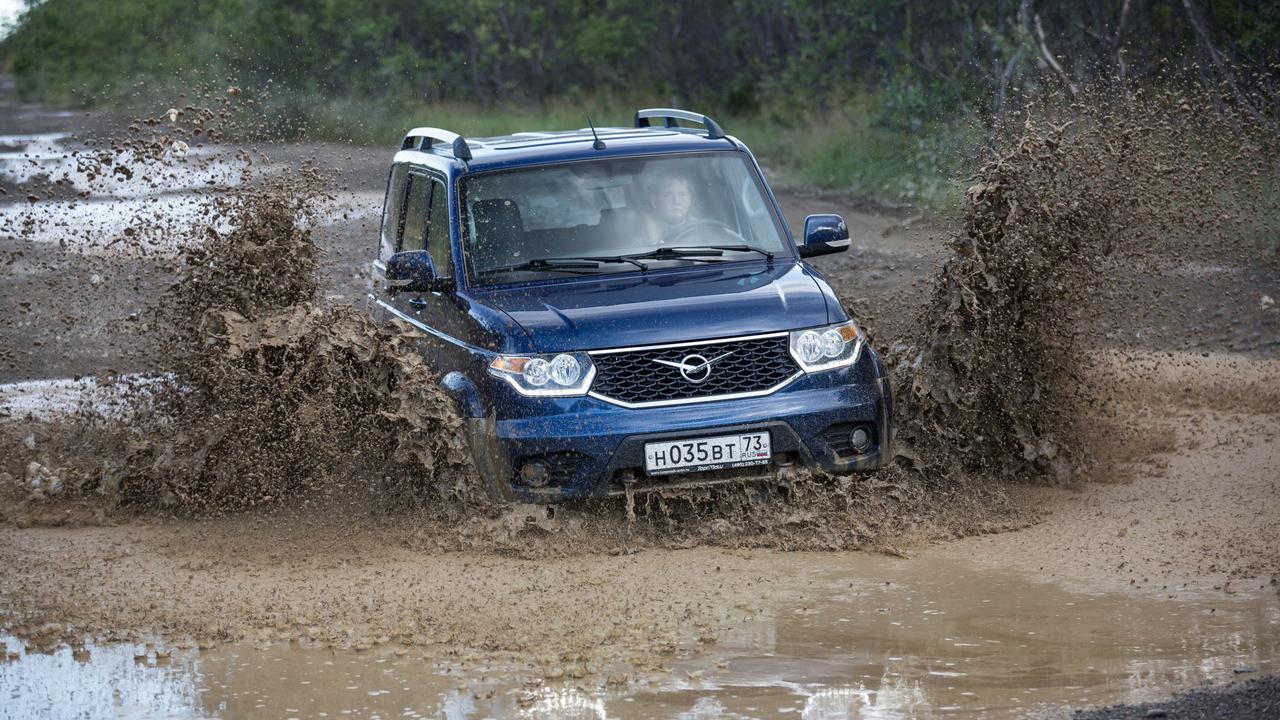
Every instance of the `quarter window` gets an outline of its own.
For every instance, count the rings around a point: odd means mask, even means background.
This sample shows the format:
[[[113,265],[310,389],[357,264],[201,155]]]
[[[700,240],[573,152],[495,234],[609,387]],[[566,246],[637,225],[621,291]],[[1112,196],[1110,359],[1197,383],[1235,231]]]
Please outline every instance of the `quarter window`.
[[[410,174],[405,204],[402,239],[400,251],[426,249],[427,214],[429,209],[432,182],[426,175]]]
[[[432,198],[430,204],[430,212],[428,217],[427,248],[439,277],[452,277],[449,209],[446,186],[440,180],[432,178]]]
[[[407,177],[407,168],[403,165],[394,165],[390,174],[380,237],[379,258],[385,262],[389,257],[397,251],[403,219],[403,202]]]
[[[438,277],[452,277],[449,206],[446,186],[441,179],[415,171],[410,173],[405,165],[397,165],[392,168],[384,210],[379,257],[385,261],[397,251],[426,250],[431,255]]]

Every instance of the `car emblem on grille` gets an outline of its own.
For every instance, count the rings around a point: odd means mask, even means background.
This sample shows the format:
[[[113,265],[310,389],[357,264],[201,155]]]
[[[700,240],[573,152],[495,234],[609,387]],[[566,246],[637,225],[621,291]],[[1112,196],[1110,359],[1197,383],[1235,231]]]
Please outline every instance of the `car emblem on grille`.
[[[712,364],[734,353],[732,351],[716,357],[709,359],[697,354],[691,354],[686,356],[679,362],[660,359],[654,359],[653,362],[678,369],[685,380],[696,384],[704,382],[710,377]]]

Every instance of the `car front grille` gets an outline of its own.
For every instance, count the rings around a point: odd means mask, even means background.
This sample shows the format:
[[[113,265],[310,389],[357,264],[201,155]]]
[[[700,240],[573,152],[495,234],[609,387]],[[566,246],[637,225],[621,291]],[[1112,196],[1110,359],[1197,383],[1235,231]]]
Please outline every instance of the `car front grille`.
[[[710,401],[723,397],[747,394],[762,395],[774,391],[794,378],[801,371],[788,352],[788,333],[671,346],[658,346],[592,352],[597,372],[592,388],[592,394],[603,399],[630,407]],[[662,362],[691,364],[699,362],[698,358],[712,361],[708,372],[689,373],[692,379],[685,377],[680,368]]]

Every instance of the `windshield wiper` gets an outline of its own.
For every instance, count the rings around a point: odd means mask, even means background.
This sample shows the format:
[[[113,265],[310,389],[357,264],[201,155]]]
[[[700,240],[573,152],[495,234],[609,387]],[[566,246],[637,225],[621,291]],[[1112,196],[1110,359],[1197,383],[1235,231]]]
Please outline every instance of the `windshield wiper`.
[[[619,255],[615,256],[596,256],[577,258],[577,259],[598,261],[600,263],[628,263],[636,266],[643,272],[648,272],[648,265],[640,261],[641,256],[631,255]]]
[[[774,259],[774,253],[752,245],[741,244],[739,245],[709,245],[681,246],[669,248],[659,248],[661,249],[683,254],[696,254],[706,251],[722,251],[753,252],[761,254],[768,260]],[[718,255],[723,253],[715,253]]]
[[[773,253],[753,246],[745,245],[707,245],[701,246],[660,247],[648,252],[623,256],[624,259],[681,259],[698,260],[706,262],[725,262],[720,259],[725,251],[756,252],[764,255],[769,262],[775,257]]]
[[[601,263],[627,263],[635,266],[642,272],[648,272],[649,266],[642,260],[686,259],[707,262],[724,262],[720,258],[726,251],[757,252],[772,260],[774,253],[748,245],[708,245],[699,246],[660,247],[648,252],[613,256],[573,256],[546,258],[536,258],[525,262],[484,270],[481,274],[487,275],[506,272],[533,271],[571,272],[598,268]]]
[[[487,269],[480,272],[484,275],[507,272],[514,272],[530,270],[545,271],[555,271],[574,272],[580,270],[597,268],[600,263],[589,263],[567,258],[552,258],[548,259],[538,258],[521,263]]]
[[[596,269],[603,263],[627,263],[637,266],[642,272],[648,269],[647,265],[629,257],[617,256],[584,256],[576,257],[537,258],[521,263],[484,270],[482,274],[488,274],[504,272],[515,272],[528,270],[543,271],[562,271],[571,272],[584,269]]]

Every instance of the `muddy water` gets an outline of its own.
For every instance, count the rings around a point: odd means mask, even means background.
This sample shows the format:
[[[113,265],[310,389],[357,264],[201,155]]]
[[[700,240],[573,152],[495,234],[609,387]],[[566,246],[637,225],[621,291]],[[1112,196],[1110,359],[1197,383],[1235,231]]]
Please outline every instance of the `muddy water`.
[[[903,562],[880,558],[796,555],[781,561],[793,566],[789,593],[756,606],[737,606],[740,617],[703,650],[677,648],[661,671],[637,675],[592,667],[590,680],[525,681],[529,666],[487,667],[456,661],[448,652],[386,646],[361,654],[287,645],[229,645],[198,652],[119,645],[30,654],[11,640],[13,657],[0,666],[0,714],[23,718],[52,708],[54,717],[98,711],[104,715],[196,717],[376,715],[634,717],[705,716],[903,717],[939,715],[1017,716],[1050,708],[1149,699],[1200,681],[1228,679],[1240,666],[1275,673],[1278,612],[1275,594],[1220,599],[1188,596],[1143,600],[1077,587],[1070,591],[1023,576],[926,559]],[[129,227],[128,216],[148,210],[174,224],[187,225],[196,198],[170,191],[155,195],[125,177],[88,202],[69,201],[54,193],[29,207],[12,203],[0,209],[0,223],[36,213],[47,220],[26,231],[20,249],[41,258],[57,251],[58,262],[85,262],[74,254],[127,255],[114,240]],[[93,238],[61,248],[62,222],[80,225],[95,220]],[[135,245],[146,258],[180,247],[181,237],[161,237],[152,245]],[[380,194],[367,194],[337,207],[375,213]],[[997,237],[1019,237],[1010,212],[1000,216]],[[35,138],[27,149],[52,154],[39,143],[57,143],[59,138]],[[57,381],[41,391],[66,396],[67,383]],[[987,349],[981,358],[1003,363],[1009,354]],[[210,171],[201,182],[230,185],[230,180]],[[325,406],[327,399],[303,393],[295,396]],[[80,319],[105,313],[100,302]],[[854,523],[839,509],[839,528]],[[364,243],[352,258],[366,261]],[[300,437],[321,437],[314,426]],[[70,190],[86,187],[71,178]]]
[[[204,717],[622,717],[778,716],[812,718],[876,718],[949,716],[1018,717],[1053,709],[1156,699],[1175,689],[1231,679],[1239,668],[1268,674],[1280,668],[1280,598],[1270,589],[1228,596],[1218,593],[1152,597],[1064,588],[1027,575],[988,570],[935,558],[904,560],[880,557],[796,554],[790,592],[777,603],[738,608],[744,617],[705,651],[676,651],[662,671],[590,681],[529,679],[517,668],[458,662],[424,649],[381,646],[364,653],[286,645],[231,644],[204,650],[150,650],[144,645],[93,645],[38,654],[7,638],[11,658],[0,666],[0,715],[23,718],[51,708],[54,715]]]

